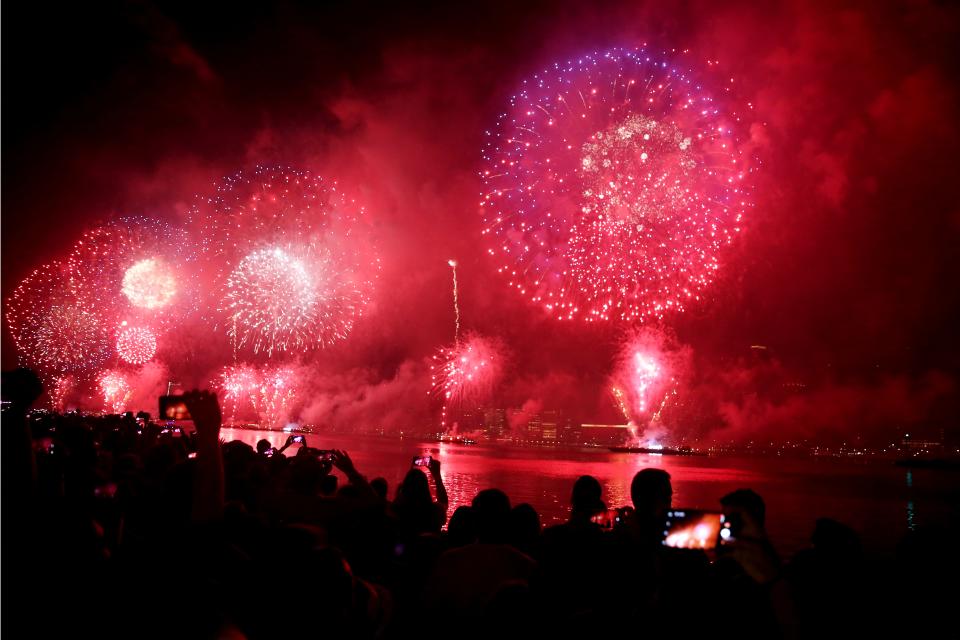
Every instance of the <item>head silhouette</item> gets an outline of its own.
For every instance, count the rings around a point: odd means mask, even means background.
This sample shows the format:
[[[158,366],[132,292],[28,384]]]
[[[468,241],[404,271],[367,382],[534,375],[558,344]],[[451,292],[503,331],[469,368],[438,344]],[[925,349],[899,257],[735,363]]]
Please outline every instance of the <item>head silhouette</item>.
[[[602,487],[597,479],[588,475],[583,475],[576,480],[573,487],[571,498],[571,520],[589,519],[606,508],[601,498],[602,492]]]
[[[669,474],[663,470],[651,468],[641,470],[635,475],[631,484],[631,497],[636,514],[641,518],[646,519],[663,520],[666,516],[666,512],[670,509],[672,500],[672,487]]]
[[[478,493],[472,502],[472,512],[478,541],[488,543],[504,543],[509,540],[511,507],[508,496],[503,492],[497,489],[487,489]]]

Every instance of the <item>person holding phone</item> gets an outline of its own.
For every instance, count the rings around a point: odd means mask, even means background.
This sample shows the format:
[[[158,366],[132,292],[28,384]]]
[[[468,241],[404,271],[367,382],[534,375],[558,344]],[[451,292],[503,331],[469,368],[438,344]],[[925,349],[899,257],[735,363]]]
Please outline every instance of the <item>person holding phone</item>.
[[[393,506],[399,520],[401,537],[409,539],[424,533],[439,533],[446,520],[448,505],[448,498],[441,474],[441,464],[439,460],[430,456],[422,456],[414,458],[412,466],[399,487]],[[436,501],[431,497],[427,473],[433,479],[436,490]]]

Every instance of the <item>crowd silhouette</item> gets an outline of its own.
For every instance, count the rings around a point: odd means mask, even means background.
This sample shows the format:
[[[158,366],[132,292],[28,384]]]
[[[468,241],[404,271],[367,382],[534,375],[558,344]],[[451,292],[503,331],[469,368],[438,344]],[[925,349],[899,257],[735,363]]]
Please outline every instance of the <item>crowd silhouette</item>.
[[[664,521],[672,505],[671,478],[661,469],[643,469],[630,486],[631,505],[609,510],[599,481],[585,474],[572,483],[568,522],[544,529],[533,505],[513,504],[505,491],[488,487],[451,513],[439,459],[413,466],[395,490],[355,465],[346,451],[284,446],[220,441],[220,411],[215,395],[194,391],[183,396],[197,429],[193,434],[136,416],[92,416],[27,412],[42,390],[31,371],[4,373],[4,620],[32,636],[261,638],[554,637],[621,635],[632,637],[850,637],[958,633],[950,606],[957,603],[957,540],[941,529],[920,530],[908,536],[890,557],[867,557],[855,532],[836,520],[817,520],[809,547],[786,561],[778,556],[766,532],[764,500],[748,488],[723,496],[715,507],[737,526],[736,539],[707,551],[664,547]]]

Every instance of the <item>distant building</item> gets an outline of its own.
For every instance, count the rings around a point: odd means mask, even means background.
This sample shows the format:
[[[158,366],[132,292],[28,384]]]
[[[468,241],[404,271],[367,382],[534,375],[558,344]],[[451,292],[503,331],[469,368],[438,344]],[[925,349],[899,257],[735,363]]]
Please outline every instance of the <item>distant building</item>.
[[[545,442],[557,442],[559,433],[559,424],[561,419],[560,412],[552,410],[545,411],[540,414],[541,440]]]
[[[592,424],[580,424],[582,443],[600,446],[617,446],[622,445],[628,438],[630,433],[628,425]]]
[[[505,436],[507,429],[506,412],[504,409],[492,408],[483,409],[483,416],[484,432],[487,438],[491,440],[499,440]]]

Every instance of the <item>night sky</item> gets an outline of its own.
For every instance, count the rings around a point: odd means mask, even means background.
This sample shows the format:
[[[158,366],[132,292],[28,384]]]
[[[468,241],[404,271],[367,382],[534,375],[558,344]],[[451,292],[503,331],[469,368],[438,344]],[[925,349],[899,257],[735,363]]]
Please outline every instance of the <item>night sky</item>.
[[[480,150],[487,130],[521,79],[552,61],[615,46],[688,49],[687,60],[718,60],[742,97],[753,102],[763,168],[755,178],[754,207],[737,242],[723,255],[720,275],[703,302],[660,326],[691,352],[676,433],[736,439],[890,437],[908,428],[956,430],[960,413],[960,266],[960,203],[958,197],[960,10],[948,3],[914,2],[703,2],[652,2],[296,3],[28,3],[5,7],[4,50],[2,277],[4,299],[34,267],[67,253],[84,229],[118,215],[141,214],[181,223],[193,198],[226,174],[261,163],[300,166],[347,181],[361,193],[375,222],[383,267],[375,302],[349,340],[302,363],[307,381],[303,418],[348,425],[401,427],[430,419],[428,358],[436,347],[453,339],[448,257],[458,258],[464,327],[500,338],[511,356],[494,405],[561,408],[582,421],[618,418],[605,386],[622,326],[557,323],[502,284],[485,252],[478,209]],[[185,346],[183,361],[167,363],[186,383],[203,384],[217,357]],[[3,367],[17,363],[9,336],[3,332]]]

